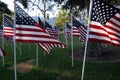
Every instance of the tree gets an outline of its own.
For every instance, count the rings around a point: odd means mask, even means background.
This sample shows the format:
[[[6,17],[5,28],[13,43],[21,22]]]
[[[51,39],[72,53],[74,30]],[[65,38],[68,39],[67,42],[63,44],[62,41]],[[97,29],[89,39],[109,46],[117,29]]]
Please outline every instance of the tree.
[[[71,18],[71,14],[70,16],[69,11],[66,11],[61,9],[57,15],[57,18],[55,22],[55,26],[57,26],[61,28],[62,29],[63,29],[66,22],[70,22]]]
[[[16,0],[19,1],[22,5],[23,3],[24,8],[33,9],[33,7],[36,7],[39,11],[40,9],[41,13],[44,15],[44,19],[46,22],[46,12],[49,11],[53,11],[55,10],[51,10],[54,8],[55,4],[54,2],[50,2],[54,0]],[[28,5],[29,5],[29,6],[28,7]],[[42,5],[42,6],[41,7],[41,5]]]
[[[3,2],[0,1],[0,25],[2,25],[2,21],[3,15],[2,17],[3,13],[10,15],[12,15],[12,12],[8,9],[8,5]]]

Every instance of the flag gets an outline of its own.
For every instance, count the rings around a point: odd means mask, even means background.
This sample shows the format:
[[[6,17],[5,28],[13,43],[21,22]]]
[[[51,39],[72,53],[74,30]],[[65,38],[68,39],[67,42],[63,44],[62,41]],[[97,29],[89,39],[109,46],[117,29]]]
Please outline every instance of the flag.
[[[116,45],[120,45],[120,10],[111,5],[110,5],[106,3],[101,0],[93,0],[93,3],[91,17],[90,27],[89,36],[89,41],[95,41],[105,43]]]
[[[65,48],[65,45],[64,45],[59,41],[55,39],[45,31],[45,29],[38,23],[33,19],[21,8],[16,4],[16,41],[21,42],[33,42],[38,43],[38,44],[45,52],[49,53],[52,48],[57,47],[61,48]]]
[[[74,25],[77,32],[75,33],[77,37],[78,35],[80,39],[80,41],[85,41],[87,33],[87,27],[82,24],[77,20],[73,17],[73,27]],[[74,32],[73,33],[74,35]]]
[[[6,53],[1,47],[0,49],[0,56],[2,57],[6,55]]]
[[[10,19],[11,18],[6,15],[4,15],[4,23],[3,21],[4,25],[4,36],[13,36],[14,35],[13,26],[13,21]]]
[[[0,36],[3,36],[3,27],[0,27]]]
[[[64,31],[64,35],[66,39],[70,39],[71,35],[71,25],[70,27],[69,23],[65,23]]]
[[[46,20],[45,23],[45,28],[48,33],[53,37],[58,40],[59,40],[58,36],[59,38],[59,33],[57,28],[52,28],[52,27]]]

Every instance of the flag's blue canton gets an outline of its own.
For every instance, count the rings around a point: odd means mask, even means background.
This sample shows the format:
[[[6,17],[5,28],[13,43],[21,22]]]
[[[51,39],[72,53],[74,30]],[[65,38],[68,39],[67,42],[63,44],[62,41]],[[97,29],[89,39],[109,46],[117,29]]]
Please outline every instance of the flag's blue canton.
[[[93,6],[92,10],[91,19],[93,21],[99,22],[103,25],[105,25],[107,21],[108,20],[118,12],[118,9],[112,6],[107,4],[104,2],[98,0],[97,2],[97,0],[93,0]]]
[[[26,12],[21,9],[17,4],[16,7],[16,24],[25,25],[31,25],[35,26],[35,20],[30,17],[29,16]]]
[[[73,18],[73,26],[78,27],[82,26],[82,24],[77,20],[73,17],[72,20]]]
[[[4,26],[7,27],[12,27],[13,29],[13,21],[11,20],[5,15],[4,18]]]
[[[0,30],[3,30],[3,27],[0,26]]]
[[[70,27],[69,23],[66,23],[66,27],[69,29],[71,29],[71,25]]]

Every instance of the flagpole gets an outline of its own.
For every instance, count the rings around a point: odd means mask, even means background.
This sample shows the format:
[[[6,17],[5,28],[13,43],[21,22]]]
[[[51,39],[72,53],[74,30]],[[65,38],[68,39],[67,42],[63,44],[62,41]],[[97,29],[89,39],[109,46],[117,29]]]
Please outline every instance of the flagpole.
[[[20,50],[20,57],[22,54],[21,43],[19,44]]]
[[[2,43],[2,47],[4,50],[4,12],[3,14],[3,31],[2,38],[3,36]],[[2,58],[3,66],[3,68],[5,63],[4,62],[4,55]]]
[[[17,75],[16,62],[16,38],[15,40],[16,34],[16,7],[15,9],[16,4],[15,0],[14,1],[14,79],[17,80]]]
[[[38,68],[38,45],[36,43],[36,65]]]
[[[87,31],[87,35],[85,44],[84,55],[83,62],[82,71],[81,80],[85,79],[84,78],[84,72],[85,66],[86,56],[87,50],[88,40],[90,27],[91,15],[92,4],[93,0],[91,0],[90,3],[89,14],[89,18]]]
[[[65,29],[64,27],[65,31],[64,29],[65,33],[65,35],[64,33],[65,37],[66,43],[68,49],[68,40],[66,36],[66,28],[65,30],[66,26],[66,23],[65,25]]]
[[[46,19],[46,5],[45,0],[43,0],[44,6],[44,29],[45,27],[46,23],[45,25]],[[44,55],[45,57],[45,53],[44,51]]]
[[[73,14],[71,12],[71,35],[72,33],[71,38],[71,48],[72,60],[72,67],[74,66],[74,62],[73,49],[73,28],[72,30],[73,24],[73,20],[72,22],[73,19],[72,18]]]
[[[36,65],[38,68],[38,44],[36,44]],[[38,18],[37,17],[37,22],[39,22]],[[35,14],[38,16],[39,16],[39,14]]]

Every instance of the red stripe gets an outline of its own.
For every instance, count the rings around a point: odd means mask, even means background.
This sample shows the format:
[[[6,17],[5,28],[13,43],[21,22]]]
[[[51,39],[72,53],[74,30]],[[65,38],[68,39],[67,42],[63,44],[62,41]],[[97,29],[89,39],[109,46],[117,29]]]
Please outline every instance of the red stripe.
[[[108,22],[114,25],[119,28],[120,28],[120,25],[117,24],[111,20],[108,21]],[[105,25],[105,27],[107,26],[109,25]],[[112,26],[111,25],[111,27],[112,27]]]
[[[52,39],[54,37],[44,35],[40,35],[30,34],[22,34],[16,33],[17,38],[18,37],[23,37],[21,36],[26,37],[33,37],[46,38],[51,38]]]
[[[111,42],[105,40],[101,40],[93,38],[89,38],[89,41],[92,42],[100,42],[104,43],[111,44]]]
[[[118,21],[120,21],[120,18],[116,16],[111,17],[115,19]],[[120,11],[117,13],[115,14],[119,14],[120,17]]]

